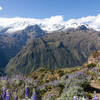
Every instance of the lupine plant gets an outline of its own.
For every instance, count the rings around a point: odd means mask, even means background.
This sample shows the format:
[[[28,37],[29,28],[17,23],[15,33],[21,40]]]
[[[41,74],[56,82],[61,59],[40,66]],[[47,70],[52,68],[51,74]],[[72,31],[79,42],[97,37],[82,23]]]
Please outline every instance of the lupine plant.
[[[91,79],[89,75],[87,74],[86,73],[87,70],[91,70],[92,73],[96,72],[99,76],[100,72],[96,70],[96,68],[92,67],[89,69],[85,68],[77,72],[71,73],[69,74],[67,73],[60,78],[58,81],[58,79],[52,80],[54,81],[49,81],[42,84],[39,83],[39,80],[34,79],[30,77],[28,77],[21,75],[13,76],[10,78],[4,77],[0,77],[0,96],[1,94],[0,100],[55,100],[55,97],[58,100],[88,100],[88,96],[85,90],[90,83],[90,79]],[[94,94],[92,99],[94,100],[98,100],[98,98],[96,94]],[[54,91],[52,92],[53,89],[56,89],[57,87],[57,89],[55,93]],[[57,92],[59,91],[59,95],[56,96],[56,93]]]
[[[6,100],[6,88],[4,87],[2,87],[2,99],[5,100]]]
[[[25,89],[25,98],[29,98],[29,86],[26,86]]]
[[[94,91],[93,98],[93,100],[99,100],[99,99],[96,94],[96,91]]]
[[[33,94],[31,98],[31,100],[37,100],[37,96],[36,92],[33,92]]]
[[[16,94],[14,97],[14,100],[18,100],[18,96]]]
[[[87,97],[85,96],[88,94],[85,93],[84,88],[89,84],[89,80],[90,80],[88,76],[82,72],[76,72],[76,73],[68,75],[68,76],[64,83],[65,83],[65,89],[64,87],[63,92],[60,98],[57,99],[60,100],[74,100],[72,99],[76,100],[78,100],[76,99],[78,98],[82,99],[83,96]],[[76,98],[75,97],[75,96],[78,97]]]
[[[6,92],[6,100],[11,100],[11,95],[8,89]]]
[[[18,100],[18,98],[17,91],[14,92],[14,98],[13,96],[14,100]]]

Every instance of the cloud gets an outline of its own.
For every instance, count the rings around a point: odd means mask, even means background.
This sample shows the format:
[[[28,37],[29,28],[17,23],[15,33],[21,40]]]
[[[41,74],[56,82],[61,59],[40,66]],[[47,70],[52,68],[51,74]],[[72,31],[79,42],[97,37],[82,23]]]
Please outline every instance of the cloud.
[[[8,31],[11,32],[12,32],[25,29],[25,27],[30,26],[28,25],[33,25],[37,24],[38,25],[44,30],[49,31],[53,31],[58,30],[63,28],[67,29],[65,28],[76,28],[80,25],[84,25],[82,24],[89,25],[86,27],[92,28],[98,31],[100,31],[100,14],[96,15],[98,16],[91,16],[83,17],[76,19],[72,19],[65,21],[63,17],[64,16],[58,15],[60,16],[53,16],[49,18],[40,19],[28,18],[22,18],[18,17],[12,18],[0,18],[0,27],[4,28],[9,27],[10,27]]]
[[[91,28],[96,29],[94,30],[100,31],[100,14],[96,15],[98,16],[90,16],[84,17],[77,19],[72,19],[68,21],[67,22],[67,23],[72,24],[73,23],[77,23],[78,25],[82,24],[86,24]]]
[[[24,28],[30,25],[34,25],[37,24],[38,25],[44,30],[51,31],[56,30],[62,28],[63,18],[62,16],[53,16],[49,18],[40,19],[28,18],[22,18],[18,17],[14,18],[0,18],[0,26],[4,28],[8,27],[12,27],[7,31],[12,32],[19,30],[26,29]]]
[[[3,9],[0,5],[0,11],[3,10]]]

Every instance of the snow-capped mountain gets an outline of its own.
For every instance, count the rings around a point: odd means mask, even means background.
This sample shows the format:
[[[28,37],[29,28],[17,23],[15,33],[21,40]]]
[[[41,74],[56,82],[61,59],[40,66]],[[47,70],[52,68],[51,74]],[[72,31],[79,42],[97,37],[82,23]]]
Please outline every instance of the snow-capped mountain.
[[[97,31],[100,31],[100,14],[96,15],[98,16],[92,16],[84,17],[77,19],[71,19],[67,21],[64,21],[63,17],[61,16],[54,16],[49,18],[41,19],[25,18],[17,18],[19,17],[15,18],[0,18],[0,30],[5,29],[6,29],[6,32],[9,33],[13,33],[13,32],[25,29],[27,26],[35,25],[39,25],[41,28],[42,29],[49,32],[63,29],[72,28],[77,28],[79,26],[84,25],[88,28],[92,28]]]

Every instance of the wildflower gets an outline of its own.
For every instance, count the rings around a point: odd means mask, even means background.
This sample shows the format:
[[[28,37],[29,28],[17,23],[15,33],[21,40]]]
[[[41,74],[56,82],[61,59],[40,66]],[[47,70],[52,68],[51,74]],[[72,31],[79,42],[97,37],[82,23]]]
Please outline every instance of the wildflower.
[[[74,96],[73,100],[77,100],[77,98],[78,97]]]
[[[26,86],[25,89],[25,98],[29,98],[29,86]]]
[[[18,100],[18,97],[16,91],[14,93],[14,100]]]
[[[37,100],[37,96],[36,92],[33,92],[33,95],[31,100]]]
[[[93,98],[93,100],[99,100],[97,96],[95,95]]]
[[[6,93],[6,100],[11,100],[11,96],[9,90],[7,90]]]
[[[5,100],[6,100],[6,88],[4,87],[2,87],[2,99]]]
[[[96,91],[94,91],[93,100],[99,100],[96,94]]]
[[[35,90],[33,88],[33,94],[31,98],[31,100],[37,100],[37,95]]]
[[[95,72],[95,68],[91,68],[93,69],[90,71]]]
[[[18,96],[16,94],[14,97],[14,100],[18,100]]]

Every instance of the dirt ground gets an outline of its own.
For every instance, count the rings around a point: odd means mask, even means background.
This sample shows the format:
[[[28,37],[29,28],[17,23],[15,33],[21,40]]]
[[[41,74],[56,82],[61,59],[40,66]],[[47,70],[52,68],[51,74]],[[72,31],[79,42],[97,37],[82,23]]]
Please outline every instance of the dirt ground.
[[[96,90],[96,93],[99,99],[100,100],[100,82],[97,82],[93,80],[92,82],[91,80],[91,88],[92,86],[95,92]]]

